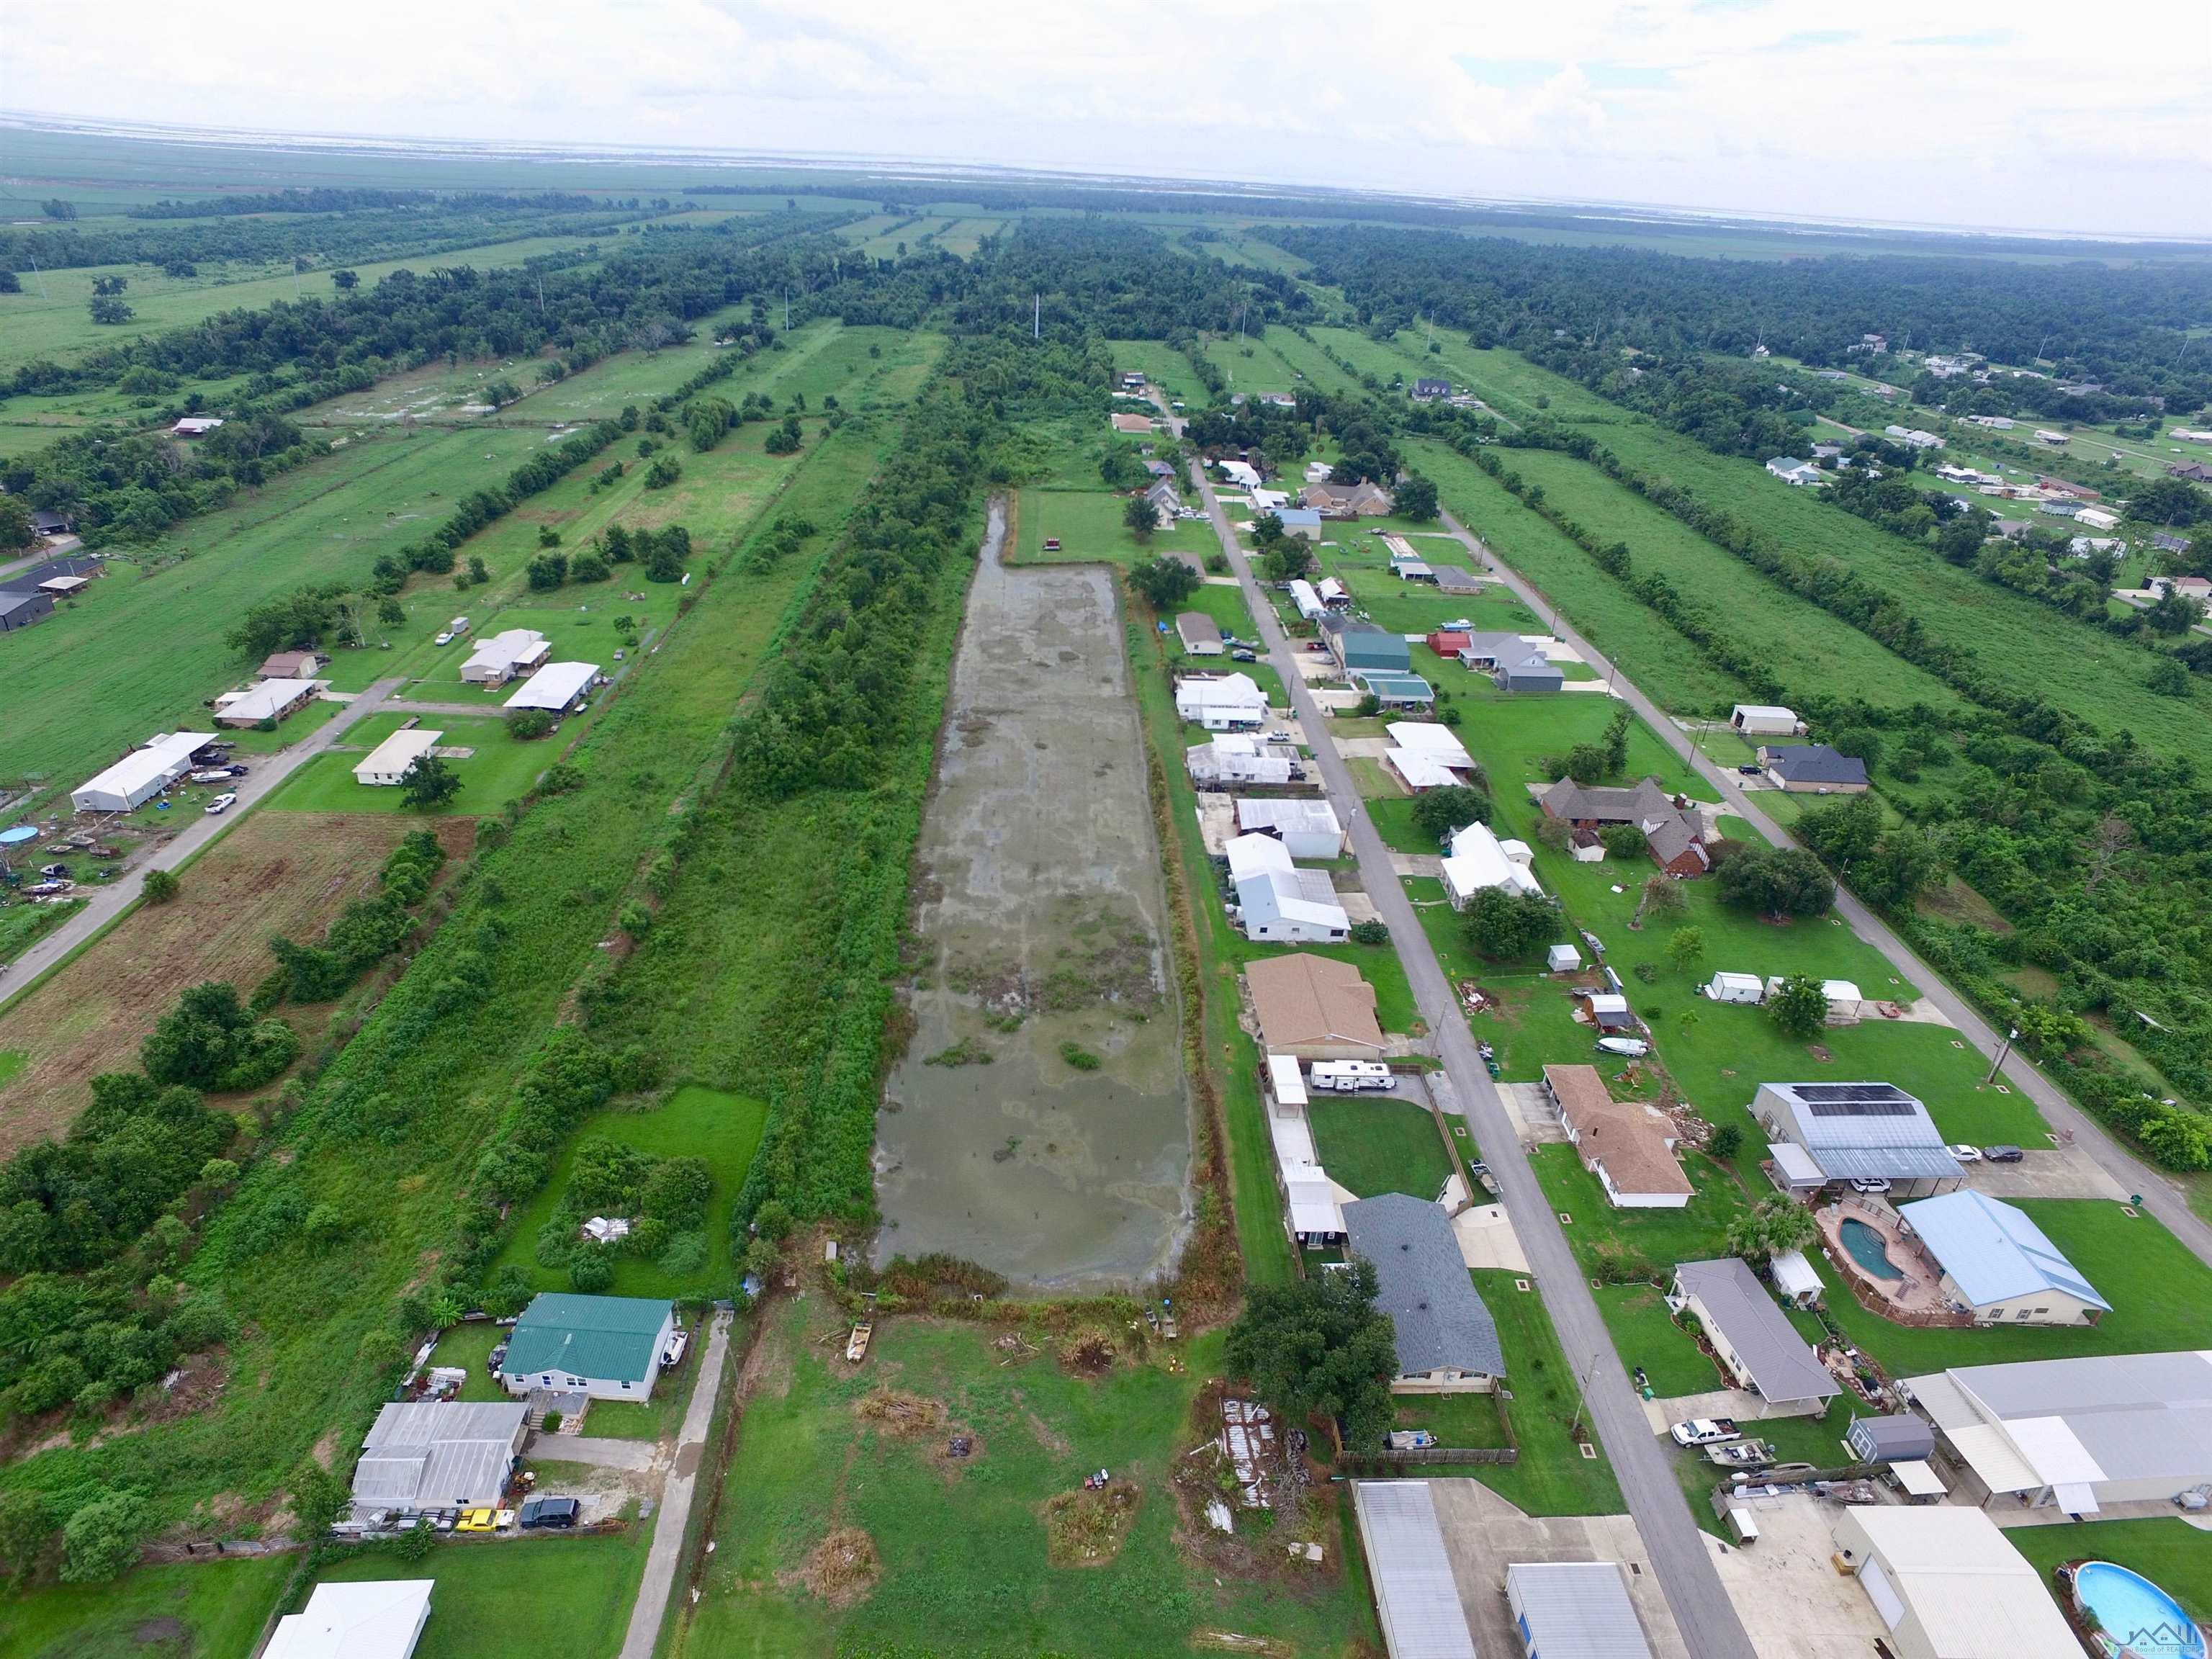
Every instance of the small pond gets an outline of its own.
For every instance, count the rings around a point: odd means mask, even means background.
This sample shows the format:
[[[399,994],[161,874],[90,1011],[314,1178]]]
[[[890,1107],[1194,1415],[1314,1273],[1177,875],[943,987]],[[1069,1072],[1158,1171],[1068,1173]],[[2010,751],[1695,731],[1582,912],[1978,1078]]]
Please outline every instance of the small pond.
[[[1856,1218],[1844,1218],[1838,1225],[1839,1240],[1845,1250],[1860,1267],[1876,1278],[1893,1280],[1904,1279],[1904,1272],[1890,1260],[1884,1237],[1878,1231]]]

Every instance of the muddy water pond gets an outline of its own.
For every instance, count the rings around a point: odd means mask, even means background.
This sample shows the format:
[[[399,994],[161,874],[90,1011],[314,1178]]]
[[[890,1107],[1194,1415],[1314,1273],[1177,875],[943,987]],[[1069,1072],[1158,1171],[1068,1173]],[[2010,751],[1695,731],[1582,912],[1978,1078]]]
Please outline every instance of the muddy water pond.
[[[917,855],[919,963],[910,995],[915,1035],[888,1081],[878,1135],[878,1261],[941,1250],[983,1265],[1032,1290],[1084,1290],[1140,1284],[1171,1266],[1190,1212],[1191,1115],[1165,939],[1165,900],[1146,784],[1143,744],[1114,586],[1103,569],[1078,567],[1006,568],[1003,521],[996,507],[967,607],[935,779]]]

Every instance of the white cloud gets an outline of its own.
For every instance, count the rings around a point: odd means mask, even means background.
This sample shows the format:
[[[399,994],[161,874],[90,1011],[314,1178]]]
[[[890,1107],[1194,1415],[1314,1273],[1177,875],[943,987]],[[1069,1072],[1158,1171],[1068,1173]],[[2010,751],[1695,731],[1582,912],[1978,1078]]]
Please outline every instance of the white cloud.
[[[1401,0],[1361,8],[1312,0],[1064,0],[1051,8],[950,0],[383,0],[373,8],[278,4],[275,1],[14,0],[0,58],[0,108],[246,129],[562,144],[720,148],[1395,189],[1453,195],[1631,202],[1775,216],[2212,235],[2212,35],[2178,23],[2172,0],[2114,0],[2086,30],[2079,9],[2049,0],[1870,0],[1840,14],[1829,0],[1585,0],[1528,8]]]

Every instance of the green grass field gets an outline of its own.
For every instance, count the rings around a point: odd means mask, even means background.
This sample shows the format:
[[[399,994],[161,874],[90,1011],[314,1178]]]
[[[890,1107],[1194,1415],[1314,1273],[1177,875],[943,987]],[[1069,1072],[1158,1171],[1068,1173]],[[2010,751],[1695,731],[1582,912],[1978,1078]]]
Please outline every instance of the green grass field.
[[[1218,1339],[1193,1344],[1183,1373],[1127,1360],[1096,1382],[1066,1375],[1047,1356],[1004,1366],[986,1331],[902,1318],[878,1323],[870,1361],[856,1374],[814,1340],[831,1322],[811,1298],[781,1305],[763,1339],[771,1348],[739,1431],[737,1455],[697,1602],[680,1621],[671,1652],[678,1659],[741,1652],[759,1659],[838,1652],[939,1650],[985,1656],[1077,1651],[1100,1658],[1185,1651],[1197,1631],[1232,1631],[1273,1639],[1306,1655],[1352,1655],[1376,1639],[1365,1589],[1333,1509],[1338,1491],[1322,1487],[1316,1523],[1329,1559],[1318,1576],[1244,1580],[1201,1566],[1182,1547],[1170,1471],[1206,1432],[1190,1419],[1200,1381],[1220,1370]],[[1050,1565],[1041,1506],[1101,1466],[1139,1488],[1139,1506],[1126,1542],[1111,1563],[1081,1569]],[[865,1532],[882,1567],[873,1588],[840,1607],[796,1583],[816,1545],[836,1526]],[[946,1427],[902,1439],[860,1418],[855,1408],[871,1390],[889,1387],[942,1404]],[[954,1423],[979,1437],[976,1456],[954,1464],[939,1455]],[[1310,1534],[1279,1516],[1270,1530],[1285,1538]]]
[[[611,1295],[686,1297],[729,1295],[735,1282],[729,1237],[730,1214],[762,1136],[768,1112],[765,1103],[696,1085],[678,1088],[663,1104],[645,1111],[605,1110],[585,1121],[563,1152],[545,1188],[517,1214],[498,1265],[520,1265],[541,1289],[567,1289],[566,1274],[537,1266],[534,1252],[538,1231],[557,1209],[568,1187],[576,1147],[585,1139],[606,1139],[659,1156],[694,1156],[707,1158],[715,1181],[704,1226],[710,1249],[706,1265],[697,1271],[675,1274],[652,1260],[624,1255],[617,1262]]]
[[[462,781],[461,791],[440,811],[446,813],[489,815],[526,792],[559,755],[556,744],[520,742],[509,737],[502,722],[495,719],[431,715],[419,718],[419,726],[441,732],[440,747],[474,749],[473,756],[446,763]],[[354,777],[354,768],[383,739],[396,732],[410,715],[372,715],[345,734],[344,744],[307,763],[264,805],[267,811],[411,812],[400,787],[364,786]]]
[[[1582,1419],[1577,1366],[1586,1362],[1565,1355],[1537,1286],[1518,1289],[1522,1276],[1503,1271],[1477,1270],[1471,1275],[1498,1329],[1512,1398],[1508,1404],[1520,1456],[1515,1465],[1474,1470],[1483,1483],[1532,1515],[1618,1514],[1625,1504],[1601,1448],[1594,1458],[1584,1458],[1579,1447],[1591,1437],[1587,1419]]]
[[[289,261],[259,263],[203,262],[198,276],[173,279],[147,264],[58,270],[25,276],[21,293],[0,296],[0,372],[37,359],[68,360],[98,348],[186,325],[228,310],[264,308],[296,295],[328,299],[335,294],[327,270],[293,276]],[[522,238],[428,256],[431,263],[487,270],[520,264],[535,255],[582,247],[589,239],[577,235]],[[92,322],[87,308],[95,278],[120,275],[129,282],[123,297],[137,314],[123,325],[103,325]],[[366,286],[394,270],[425,267],[425,256],[353,265]]]
[[[653,1528],[634,1522],[616,1536],[537,1537],[441,1543],[420,1562],[411,1564],[388,1552],[367,1553],[325,1569],[316,1582],[328,1583],[428,1577],[433,1580],[432,1611],[414,1659],[481,1659],[488,1637],[589,1659],[611,1659],[621,1649]]]
[[[1316,1151],[1332,1178],[1362,1198],[1396,1192],[1426,1199],[1438,1197],[1454,1167],[1428,1110],[1417,1103],[1393,1097],[1341,1096],[1315,1092],[1307,1109]]]
[[[2203,1534],[2174,1518],[2102,1521],[2079,1524],[2008,1528],[2004,1536],[2015,1550],[2046,1576],[2062,1564],[2079,1559],[2108,1560],[2138,1572],[2167,1592],[2200,1624],[2212,1620],[2212,1553]]]
[[[117,1583],[49,1586],[31,1597],[0,1596],[0,1659],[143,1659],[154,1652],[179,1659],[240,1659],[252,1651],[276,1598],[295,1568],[293,1558],[280,1555],[145,1567]]]

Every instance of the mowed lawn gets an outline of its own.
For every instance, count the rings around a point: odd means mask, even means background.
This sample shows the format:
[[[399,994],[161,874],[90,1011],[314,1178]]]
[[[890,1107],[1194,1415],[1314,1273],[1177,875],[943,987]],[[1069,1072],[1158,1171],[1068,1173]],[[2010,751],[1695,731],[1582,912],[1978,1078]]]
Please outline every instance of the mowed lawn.
[[[766,1103],[701,1085],[689,1085],[676,1089],[664,1102],[646,1110],[605,1109],[592,1115],[570,1138],[544,1188],[520,1211],[496,1265],[520,1265],[540,1290],[568,1290],[567,1274],[538,1266],[535,1253],[537,1234],[566,1198],[577,1149],[586,1139],[607,1139],[659,1157],[697,1157],[708,1160],[714,1182],[703,1226],[709,1249],[705,1266],[686,1273],[672,1273],[651,1258],[626,1255],[619,1258],[610,1294],[673,1298],[729,1296],[735,1286],[729,1218],[762,1138],[767,1115]]]
[[[0,1085],[0,1153],[65,1127],[89,1102],[89,1080],[97,1074],[135,1066],[139,1043],[185,988],[209,979],[227,981],[246,994],[276,966],[268,942],[276,933],[313,943],[348,902],[373,893],[382,862],[414,824],[390,815],[276,815],[255,812],[183,868],[179,896],[167,905],[140,908],[0,1012],[0,1054],[22,1055],[23,1062]],[[465,819],[439,820],[441,842],[456,859],[467,852],[471,828]],[[311,1015],[302,1034],[313,1038],[319,1031]]]
[[[1583,1457],[1580,1446],[1595,1441],[1587,1419],[1582,1417],[1577,1364],[1564,1353],[1535,1281],[1510,1272],[1477,1269],[1471,1277],[1498,1329],[1512,1400],[1507,1404],[1520,1459],[1511,1466],[1464,1470],[1531,1515],[1619,1514],[1625,1505],[1601,1448],[1595,1457]]]
[[[2051,1583],[2050,1576],[2058,1565],[2081,1559],[2110,1561],[2142,1575],[2173,1597],[2198,1624],[2212,1623],[2212,1540],[2175,1516],[2007,1528],[2005,1539]]]
[[[253,666],[224,643],[224,635],[256,602],[303,584],[365,580],[375,556],[397,550],[443,518],[453,501],[521,462],[543,440],[530,432],[419,432],[356,438],[336,454],[294,471],[222,512],[183,522],[135,557],[176,560],[145,574],[120,558],[71,605],[9,643],[8,674],[0,678],[0,730],[6,731],[10,768],[70,785],[158,732],[186,729],[208,717],[202,704],[222,690],[251,681]]]
[[[537,1537],[442,1542],[419,1563],[385,1552],[367,1552],[325,1568],[317,1583],[427,1578],[433,1580],[432,1613],[413,1659],[482,1659],[489,1638],[527,1652],[556,1652],[578,1659],[613,1659],[621,1649],[653,1529],[651,1522],[634,1521],[612,1536]]]
[[[1102,489],[1060,489],[1030,487],[1020,491],[1015,558],[1019,563],[1104,561],[1127,566],[1168,553],[1190,556],[1202,567],[1206,557],[1221,552],[1219,541],[1207,521],[1179,520],[1172,526],[1155,532],[1148,542],[1139,543],[1122,519],[1130,497]],[[1044,548],[1046,539],[1058,539],[1061,544],[1056,550]],[[1195,495],[1178,479],[1188,501],[1195,505]]]
[[[1314,1091],[1307,1110],[1317,1152],[1330,1177],[1362,1198],[1395,1192],[1426,1199],[1438,1198],[1454,1167],[1428,1109],[1416,1102],[1387,1096],[1344,1096]]]
[[[488,717],[374,715],[345,734],[345,743],[308,762],[264,805],[264,811],[283,811],[416,814],[399,787],[363,785],[354,775],[355,768],[380,744],[414,718],[421,728],[440,732],[439,748],[473,750],[470,757],[444,761],[461,782],[461,790],[437,812],[482,816],[498,811],[507,801],[520,798],[560,755],[560,740],[522,743],[509,736],[502,720]]]
[[[1269,1651],[1349,1656],[1380,1646],[1356,1556],[1347,1561],[1339,1487],[1316,1487],[1315,1525],[1294,1534],[1278,1518],[1275,1534],[1322,1537],[1328,1559],[1320,1572],[1249,1580],[1200,1565],[1186,1553],[1171,1474],[1185,1453],[1218,1428],[1191,1420],[1200,1382],[1222,1370],[1218,1338],[1192,1342],[1180,1373],[1124,1355],[1101,1380],[1071,1376],[1047,1353],[1008,1364],[986,1330],[901,1317],[878,1322],[869,1361],[856,1370],[839,1358],[845,1322],[815,1297],[775,1308],[756,1385],[738,1429],[736,1455],[697,1601],[682,1614],[671,1651],[676,1659],[926,1651],[1011,1656],[1057,1651],[1107,1659],[1187,1651],[1200,1631],[1234,1631],[1279,1644]],[[1137,1487],[1136,1516],[1115,1559],[1087,1568],[1051,1565],[1042,1508],[1101,1467]],[[874,1586],[836,1606],[799,1582],[811,1553],[836,1527],[865,1533],[881,1566]],[[866,1395],[885,1387],[939,1405],[945,1418],[930,1431],[901,1437],[859,1415]],[[941,1455],[955,1427],[977,1437],[976,1455],[957,1463]]]

